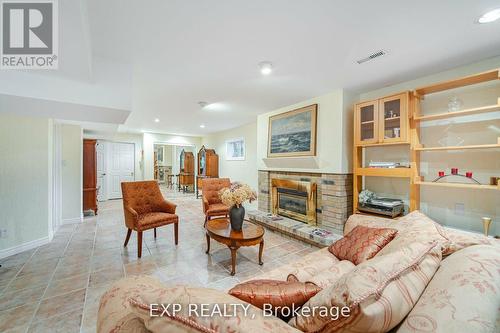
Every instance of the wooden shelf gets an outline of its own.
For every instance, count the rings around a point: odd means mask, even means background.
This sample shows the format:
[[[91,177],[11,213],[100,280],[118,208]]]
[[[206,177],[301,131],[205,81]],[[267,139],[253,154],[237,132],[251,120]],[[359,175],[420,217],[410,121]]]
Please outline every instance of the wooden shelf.
[[[374,123],[373,119],[372,121],[367,121],[361,122],[362,125],[369,124],[373,124]]]
[[[500,111],[500,103],[488,106],[466,109],[460,111],[443,113],[439,114],[419,116],[414,118],[414,120],[419,121],[426,121],[444,119],[453,117],[457,117],[470,115],[484,113]]]
[[[420,151],[433,151],[454,150],[460,150],[481,149],[485,149],[500,148],[500,144],[487,144],[483,145],[477,145],[459,146],[455,146],[435,147],[424,147],[416,148],[413,150]]]
[[[500,186],[494,185],[473,184],[463,183],[441,183],[437,182],[419,181],[421,182],[416,182],[417,185],[430,186],[444,187],[453,188],[476,189],[485,190],[500,190]]]
[[[364,176],[385,177],[409,178],[411,178],[412,173],[412,168],[357,168],[355,174],[358,176]]]
[[[423,95],[434,93],[466,86],[480,83],[500,79],[500,74],[499,69],[495,69],[490,71],[468,76],[457,79],[447,81],[419,88],[415,90],[416,94],[419,96],[425,96]]]
[[[400,120],[400,117],[398,116],[396,117],[388,118],[384,118],[385,121],[387,121]]]
[[[389,142],[385,143],[371,143],[356,145],[356,147],[374,147],[381,146],[381,147],[385,146],[402,145],[408,145],[411,143],[407,142]]]

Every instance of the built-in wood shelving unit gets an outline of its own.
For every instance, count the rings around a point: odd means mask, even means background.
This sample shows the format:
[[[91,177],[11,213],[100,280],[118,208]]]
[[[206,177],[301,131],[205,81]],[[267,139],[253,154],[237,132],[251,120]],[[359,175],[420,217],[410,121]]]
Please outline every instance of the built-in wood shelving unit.
[[[496,99],[498,104],[466,109],[459,111],[437,114],[433,114],[425,115],[421,114],[421,101],[426,95],[490,81],[500,80],[500,73],[498,69],[464,77],[420,88],[416,89],[413,94],[413,116],[410,121],[411,159],[411,164],[414,168],[415,172],[415,177],[411,183],[410,194],[416,202],[420,200],[420,186],[437,187],[441,187],[454,189],[493,190],[500,190],[500,186],[494,185],[463,183],[448,183],[425,181],[420,175],[421,151],[435,151],[487,149],[491,149],[500,148],[500,138],[498,138],[496,144],[482,144],[459,146],[431,147],[425,147],[421,144],[420,131],[420,126],[422,121],[428,121],[444,119],[455,117],[474,115],[500,111],[500,98]]]
[[[420,127],[422,122],[495,112],[500,111],[500,97],[496,104],[466,109],[459,111],[425,115],[421,113],[421,101],[427,95],[453,89],[500,79],[500,73],[499,69],[489,71],[419,88],[413,91],[356,104],[354,116],[354,153],[353,158],[354,170],[353,203],[354,213],[358,212],[358,195],[362,189],[363,177],[385,177],[408,178],[410,186],[409,193],[409,210],[412,211],[420,208],[420,186],[439,187],[469,190],[500,190],[500,186],[468,183],[446,183],[425,181],[420,174],[421,152],[429,151],[474,150],[500,148],[500,138],[498,138],[497,143],[438,147],[425,147],[421,144]],[[369,147],[382,147],[392,145],[409,145],[410,159],[410,168],[369,168],[363,167],[363,149]],[[393,123],[400,124],[402,133],[398,139],[385,139],[385,129],[400,125],[392,125]],[[386,106],[393,102],[398,97],[401,105],[399,114],[392,116],[393,112],[389,111],[389,117],[385,112]],[[369,123],[374,125],[368,128],[364,125]],[[379,132],[375,132],[377,128],[381,128]],[[366,131],[375,131],[373,134]]]

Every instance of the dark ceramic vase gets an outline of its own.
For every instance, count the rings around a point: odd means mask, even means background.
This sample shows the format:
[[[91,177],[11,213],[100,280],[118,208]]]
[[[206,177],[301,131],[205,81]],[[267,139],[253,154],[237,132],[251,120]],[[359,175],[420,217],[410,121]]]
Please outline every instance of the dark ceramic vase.
[[[236,205],[231,207],[229,214],[231,226],[232,229],[236,231],[241,231],[245,215],[245,210],[243,206],[241,204],[238,208]]]

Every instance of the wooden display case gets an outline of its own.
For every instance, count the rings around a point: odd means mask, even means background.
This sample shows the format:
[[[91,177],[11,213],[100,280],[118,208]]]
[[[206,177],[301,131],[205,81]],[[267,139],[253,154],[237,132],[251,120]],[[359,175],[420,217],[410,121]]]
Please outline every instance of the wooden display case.
[[[178,176],[178,189],[185,192],[190,190],[194,188],[194,154],[191,152],[187,152],[183,149],[181,152],[179,161],[180,165],[180,172]]]
[[[203,145],[198,154],[198,158],[196,188],[196,195],[198,199],[199,192],[202,188],[202,180],[205,178],[219,178],[219,158],[217,154],[214,149],[207,149]]]
[[[370,101],[360,103],[355,106],[354,122],[355,126],[354,131],[355,135],[354,139],[355,145],[393,144],[396,143],[409,143],[408,133],[409,125],[409,92],[402,93]]]

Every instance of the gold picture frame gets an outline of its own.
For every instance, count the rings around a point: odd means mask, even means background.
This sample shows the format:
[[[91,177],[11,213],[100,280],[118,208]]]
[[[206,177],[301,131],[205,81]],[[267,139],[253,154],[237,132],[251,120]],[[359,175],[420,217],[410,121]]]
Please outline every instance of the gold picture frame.
[[[287,157],[310,156],[316,156],[317,113],[317,103],[304,107],[269,117],[268,130],[268,157]]]

